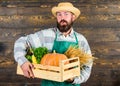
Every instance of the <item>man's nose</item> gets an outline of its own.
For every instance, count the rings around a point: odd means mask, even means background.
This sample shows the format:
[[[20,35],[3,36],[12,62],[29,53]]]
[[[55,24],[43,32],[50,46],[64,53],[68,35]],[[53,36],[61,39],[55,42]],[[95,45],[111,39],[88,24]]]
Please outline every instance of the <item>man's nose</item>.
[[[61,20],[65,19],[65,15],[63,13],[61,16]]]

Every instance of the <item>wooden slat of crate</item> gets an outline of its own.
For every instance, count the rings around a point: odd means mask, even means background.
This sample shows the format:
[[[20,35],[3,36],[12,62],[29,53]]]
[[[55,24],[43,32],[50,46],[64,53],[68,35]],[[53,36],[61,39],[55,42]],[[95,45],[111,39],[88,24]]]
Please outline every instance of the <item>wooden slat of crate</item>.
[[[52,71],[44,69],[39,69],[40,67],[37,69],[37,68],[32,70],[34,74],[35,77],[38,78],[46,79],[51,80],[57,81],[61,81],[60,76],[61,78],[61,76],[60,72]],[[17,74],[22,75],[23,75],[23,71],[21,69],[19,65],[17,67]],[[60,68],[56,68],[58,69]],[[55,70],[57,69],[53,69]],[[50,69],[50,68],[49,67],[49,69]],[[60,70],[57,70],[58,71]]]
[[[37,69],[33,71],[36,77],[43,79],[51,80],[56,81],[61,81],[61,77],[60,79],[61,75],[59,72],[51,71],[47,70],[49,71],[45,70],[41,70]]]
[[[60,67],[53,66],[45,65],[38,64],[34,64],[35,69],[36,68],[45,70],[45,69],[49,70],[58,71],[60,72]]]
[[[79,64],[78,66],[79,62],[75,62],[73,63],[67,64],[63,66],[63,69],[71,68],[72,67],[79,66]]]
[[[80,75],[80,68],[77,67],[68,71],[65,71],[63,74],[63,80],[66,80]],[[71,78],[71,76],[72,76],[72,77]]]

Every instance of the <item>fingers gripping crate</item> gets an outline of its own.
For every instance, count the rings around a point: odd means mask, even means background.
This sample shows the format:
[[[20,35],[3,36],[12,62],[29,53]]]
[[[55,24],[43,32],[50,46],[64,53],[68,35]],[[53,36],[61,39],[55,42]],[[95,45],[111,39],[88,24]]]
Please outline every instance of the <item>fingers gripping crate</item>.
[[[62,82],[68,79],[73,77],[80,76],[80,65],[79,58],[77,57],[73,58],[72,58],[65,60],[60,61],[59,66],[60,67],[52,66],[48,66],[47,64],[47,66],[39,64],[34,64],[35,69],[32,69],[35,77],[38,78],[50,80],[61,82]],[[23,75],[23,73],[19,65],[17,67],[17,74],[22,75]]]

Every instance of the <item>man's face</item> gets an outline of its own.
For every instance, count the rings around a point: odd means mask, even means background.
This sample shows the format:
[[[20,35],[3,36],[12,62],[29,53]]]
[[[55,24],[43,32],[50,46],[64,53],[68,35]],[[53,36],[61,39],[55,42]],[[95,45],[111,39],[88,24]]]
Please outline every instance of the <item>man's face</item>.
[[[57,26],[60,32],[67,32],[72,26],[73,22],[75,18],[75,17],[71,12],[65,11],[59,11],[61,12],[57,12],[56,16],[57,14]]]

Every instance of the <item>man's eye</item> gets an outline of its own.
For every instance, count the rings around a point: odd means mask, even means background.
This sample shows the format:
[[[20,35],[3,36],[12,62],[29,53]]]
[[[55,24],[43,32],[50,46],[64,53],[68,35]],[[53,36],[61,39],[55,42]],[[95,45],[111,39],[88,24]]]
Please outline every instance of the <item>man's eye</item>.
[[[70,15],[67,13],[65,13],[65,15]]]
[[[61,16],[61,14],[57,14],[57,16]]]

